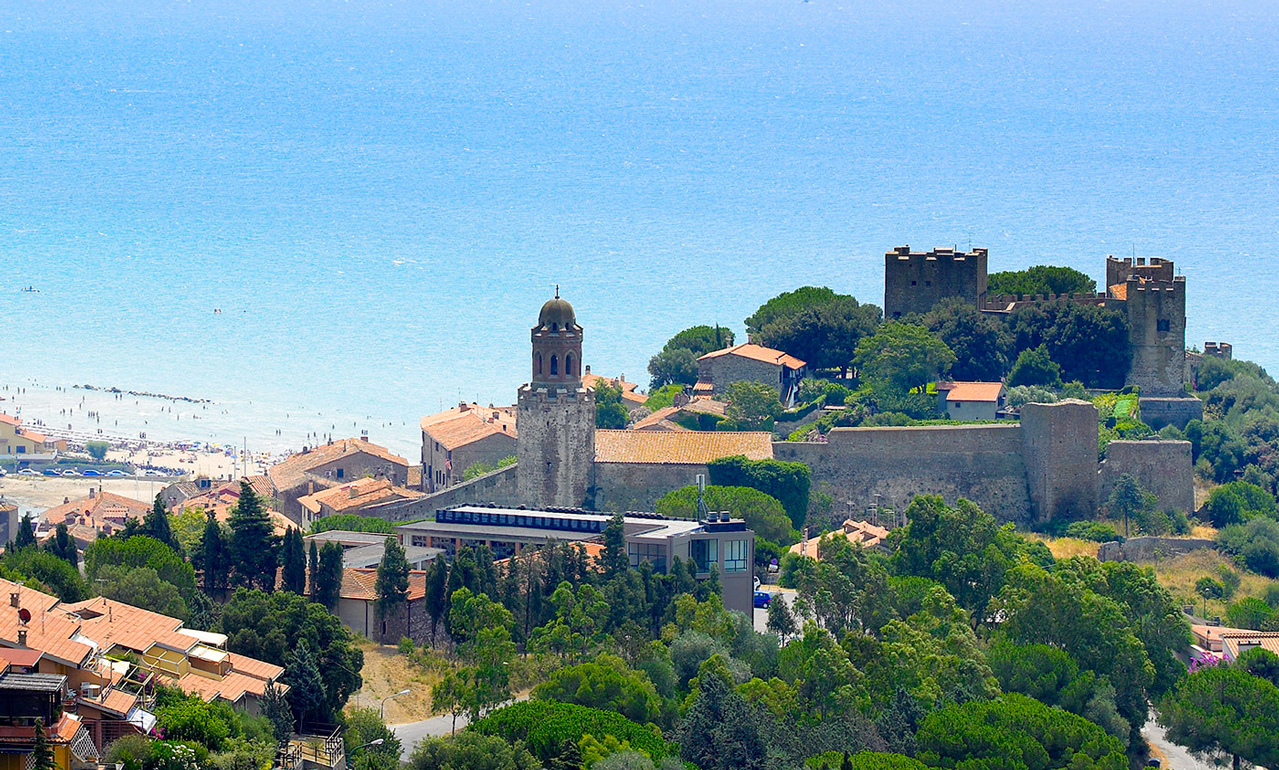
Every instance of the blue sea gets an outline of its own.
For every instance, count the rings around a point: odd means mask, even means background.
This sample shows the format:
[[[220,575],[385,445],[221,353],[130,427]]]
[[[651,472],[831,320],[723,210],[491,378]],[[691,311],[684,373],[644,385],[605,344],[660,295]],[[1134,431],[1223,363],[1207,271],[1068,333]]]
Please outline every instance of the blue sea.
[[[803,284],[820,284],[881,304],[883,253],[895,245],[989,247],[992,271],[1053,262],[1102,278],[1106,254],[1171,257],[1188,279],[1189,343],[1229,340],[1238,355],[1278,369],[1275,249],[1279,239],[1279,7],[1274,2],[1094,2],[769,0],[310,2],[0,1],[0,340],[0,409],[85,428],[76,383],[211,399],[164,414],[144,399],[96,402],[112,430],[278,448],[362,432],[413,457],[419,417],[463,399],[509,404],[528,371],[528,329],[556,284],[577,309],[593,370],[646,383],[646,361],[674,331],[715,321],[735,329],[763,299]]]

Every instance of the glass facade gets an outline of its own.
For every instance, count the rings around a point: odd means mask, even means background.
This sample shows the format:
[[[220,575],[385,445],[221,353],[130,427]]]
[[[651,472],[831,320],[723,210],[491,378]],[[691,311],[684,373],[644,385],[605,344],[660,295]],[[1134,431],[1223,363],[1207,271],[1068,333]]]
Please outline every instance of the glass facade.
[[[747,563],[749,551],[748,540],[731,540],[724,543],[724,569],[725,573],[743,572],[747,570]]]
[[[711,567],[718,564],[719,559],[718,550],[718,539],[695,539],[690,542],[690,558],[696,563],[698,572],[709,572]]]

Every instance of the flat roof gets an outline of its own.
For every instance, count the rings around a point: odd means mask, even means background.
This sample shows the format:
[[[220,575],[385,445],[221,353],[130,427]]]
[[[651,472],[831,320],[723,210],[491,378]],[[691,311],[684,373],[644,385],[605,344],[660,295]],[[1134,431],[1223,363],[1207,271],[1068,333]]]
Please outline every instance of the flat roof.
[[[323,532],[304,536],[304,540],[326,542],[332,541],[342,544],[383,544],[386,538],[394,536],[388,533],[382,533],[360,532],[340,530],[328,530]]]
[[[495,522],[479,523],[437,520],[440,514],[505,515],[528,519],[540,518],[558,521],[586,521],[598,524],[607,523],[614,514],[576,510],[550,510],[463,505],[437,511],[437,518],[399,525],[396,529],[401,531],[437,533],[461,538],[515,541],[580,540],[598,538],[603,532],[591,530],[576,530],[566,527],[508,524]],[[631,512],[623,515],[627,538],[647,538],[670,537],[709,528],[706,523],[697,520],[668,518],[652,514]],[[736,520],[734,525],[743,526],[743,522]],[[709,530],[717,529],[717,525],[710,525]]]
[[[365,568],[379,565],[385,552],[385,543],[378,543],[348,550],[343,556],[343,564],[345,568]],[[443,549],[431,547],[413,546],[405,546],[406,559],[409,564],[413,564],[431,559],[443,553]]]

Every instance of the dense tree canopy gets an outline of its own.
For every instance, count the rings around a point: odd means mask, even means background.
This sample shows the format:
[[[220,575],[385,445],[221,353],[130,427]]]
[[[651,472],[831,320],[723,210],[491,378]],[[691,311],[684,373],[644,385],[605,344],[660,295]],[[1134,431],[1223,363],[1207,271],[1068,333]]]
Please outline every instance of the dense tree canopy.
[[[1037,295],[1085,293],[1090,295],[1097,291],[1096,282],[1085,274],[1070,267],[1039,265],[1019,271],[1003,271],[990,274],[987,280],[987,296],[1016,295],[1030,296]]]
[[[793,542],[798,536],[780,501],[770,495],[750,487],[724,487],[711,485],[705,488],[704,501],[711,512],[728,512],[735,517],[743,518],[757,536],[773,542]],[[669,492],[656,502],[655,509],[658,514],[680,518],[697,518],[699,514],[697,506],[698,493],[696,485],[691,485]]]
[[[951,349],[956,359],[949,374],[957,381],[1000,381],[1009,368],[1013,339],[1003,320],[980,312],[970,304],[960,300],[944,300],[922,317],[922,324]]]
[[[751,332],[752,340],[762,345],[784,351],[805,361],[813,370],[832,369],[846,370],[851,363],[860,340],[874,333],[880,324],[882,313],[878,306],[860,303],[850,295],[832,295],[828,300],[805,303],[794,303],[794,307],[764,306],[754,315],[772,318],[756,331]]]
[[[1191,673],[1180,680],[1159,705],[1159,722],[1167,727],[1169,739],[1198,752],[1218,750],[1234,755],[1236,769],[1241,758],[1267,767],[1279,763],[1279,691],[1275,685],[1240,668],[1226,665],[1216,665]]]
[[[649,361],[648,370],[651,376],[651,388],[655,389],[672,384],[692,384],[696,382],[698,373],[697,358],[704,354],[734,345],[734,336],[731,330],[715,325],[714,327],[702,325],[689,328],[678,333],[668,340],[660,352]]]
[[[124,540],[113,538],[101,538],[93,542],[84,552],[85,572],[90,581],[102,577],[99,573],[105,567],[112,566],[132,568],[146,567],[154,570],[160,579],[174,586],[184,598],[190,597],[197,589],[193,567],[168,545],[152,537],[141,535],[136,535]]]
[[[711,461],[708,466],[711,485],[726,487],[750,487],[765,493],[778,500],[797,529],[802,526],[808,509],[811,481],[811,472],[807,464],[767,459],[755,461],[749,460],[744,456],[734,456]]]
[[[854,362],[863,378],[900,392],[923,387],[946,374],[957,359],[948,346],[922,326],[894,322],[883,325],[874,335],[862,339],[857,346]]]
[[[1126,316],[1118,309],[1079,304],[1064,300],[1027,306],[1014,311],[1010,320],[1010,329],[1015,338],[1015,349],[1019,352],[1044,345],[1051,360],[1060,366],[1063,380],[1078,380],[1093,388],[1123,388],[1132,357]]]

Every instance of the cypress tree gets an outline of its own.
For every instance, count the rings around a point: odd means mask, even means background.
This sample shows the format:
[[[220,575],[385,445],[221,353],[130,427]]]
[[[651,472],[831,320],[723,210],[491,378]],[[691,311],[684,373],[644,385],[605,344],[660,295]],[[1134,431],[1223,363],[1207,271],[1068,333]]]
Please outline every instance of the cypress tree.
[[[431,620],[431,635],[434,640],[438,623],[442,617],[446,616],[449,606],[446,591],[449,578],[447,565],[442,558],[434,558],[427,576],[425,595],[426,609]]]
[[[161,495],[157,494],[154,500],[152,508],[145,517],[139,529],[139,534],[148,535],[170,546],[175,552],[182,553],[181,547],[171,531],[169,516],[168,512],[162,500]]]
[[[604,546],[602,556],[602,572],[605,580],[611,580],[627,571],[630,564],[624,537],[624,517],[619,511],[611,517],[603,533]]]
[[[42,719],[37,718],[35,722],[35,734],[31,757],[31,770],[58,770],[53,751]]]
[[[36,540],[32,520],[29,514],[22,516],[15,541],[15,549],[21,549],[34,544]]]
[[[266,592],[274,591],[275,585],[278,544],[273,527],[260,499],[247,481],[241,481],[241,492],[237,506],[229,519],[231,531],[230,555],[234,570],[239,578],[246,584],[255,586]]]
[[[384,622],[388,617],[393,617],[398,610],[407,603],[409,590],[409,567],[404,549],[395,537],[389,537],[385,539],[384,554],[378,566],[375,586],[377,595],[376,604],[379,616]]]
[[[295,725],[295,721],[292,709],[288,700],[281,689],[273,683],[269,683],[264,690],[263,705],[263,713],[271,723],[274,736],[279,744],[283,744],[290,738]]]
[[[299,639],[296,648],[289,657],[286,666],[285,678],[290,687],[288,699],[303,728],[309,715],[323,720],[326,715],[327,692],[318,665],[305,639]]]
[[[282,576],[282,589],[302,595],[305,591],[306,577],[305,549],[300,532],[297,528],[290,528],[285,536],[282,558],[283,563]]]
[[[343,573],[343,549],[341,545],[335,542],[329,541],[324,544],[319,553],[319,568],[316,573],[316,601],[332,611],[336,608],[340,595]]]
[[[70,535],[66,523],[59,523],[56,528],[54,536],[46,542],[46,549],[54,555],[68,562],[74,567],[78,567],[79,561],[78,551],[74,540]]]
[[[206,593],[212,593],[226,589],[228,584],[229,558],[221,527],[212,513],[208,513],[203,533],[198,562],[203,571],[203,587]]]
[[[309,566],[309,578],[308,595],[311,601],[316,601],[316,575],[319,568],[319,560],[317,544],[313,539],[310,544],[308,564]]]

